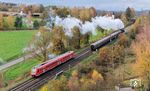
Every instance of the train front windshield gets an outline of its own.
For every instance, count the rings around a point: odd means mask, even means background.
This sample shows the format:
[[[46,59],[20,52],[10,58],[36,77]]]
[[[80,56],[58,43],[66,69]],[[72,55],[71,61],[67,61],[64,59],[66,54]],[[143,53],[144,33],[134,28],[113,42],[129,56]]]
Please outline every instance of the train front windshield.
[[[36,70],[34,66],[31,71],[31,74],[36,74]]]

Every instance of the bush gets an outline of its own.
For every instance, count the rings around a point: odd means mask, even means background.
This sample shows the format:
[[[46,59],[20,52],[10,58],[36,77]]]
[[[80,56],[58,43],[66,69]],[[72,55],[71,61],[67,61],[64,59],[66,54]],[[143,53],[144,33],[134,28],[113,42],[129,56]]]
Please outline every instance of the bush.
[[[80,75],[85,74],[86,74],[92,71],[92,67],[88,65],[79,65],[78,70],[80,74]]]
[[[116,46],[108,47],[104,47],[100,49],[99,53],[99,57],[100,63],[103,65],[101,66],[114,67],[116,64],[116,66],[121,63],[123,63],[125,54],[124,51],[124,47],[123,47],[119,45],[114,45]]]
[[[34,28],[34,29],[38,29],[40,24],[39,23],[36,19],[33,24]]]
[[[130,46],[130,41],[128,37],[124,34],[121,34],[119,37],[118,44],[121,46],[125,47],[125,48],[129,46]]]

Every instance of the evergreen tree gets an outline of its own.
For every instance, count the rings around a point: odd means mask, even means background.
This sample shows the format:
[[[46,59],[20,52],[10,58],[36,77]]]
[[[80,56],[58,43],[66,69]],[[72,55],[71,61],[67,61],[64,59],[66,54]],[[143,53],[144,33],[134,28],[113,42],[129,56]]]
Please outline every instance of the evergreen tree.
[[[22,27],[22,17],[17,16],[15,21],[15,25],[16,29],[21,29]]]
[[[33,24],[34,28],[34,29],[38,29],[39,27],[39,23],[36,19]]]

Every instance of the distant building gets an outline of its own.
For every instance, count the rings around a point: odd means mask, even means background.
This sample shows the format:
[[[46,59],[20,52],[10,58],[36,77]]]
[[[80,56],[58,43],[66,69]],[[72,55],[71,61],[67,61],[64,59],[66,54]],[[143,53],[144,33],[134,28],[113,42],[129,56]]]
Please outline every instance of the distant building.
[[[34,17],[37,17],[38,18],[42,16],[42,13],[32,13],[33,18]]]

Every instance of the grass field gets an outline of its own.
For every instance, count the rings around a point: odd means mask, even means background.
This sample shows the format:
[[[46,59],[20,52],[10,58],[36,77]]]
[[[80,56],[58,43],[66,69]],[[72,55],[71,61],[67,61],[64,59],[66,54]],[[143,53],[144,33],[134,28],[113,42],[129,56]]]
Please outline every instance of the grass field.
[[[90,35],[90,39],[89,42],[91,42],[89,43],[94,42],[106,36],[106,35],[111,33],[111,31],[106,31],[102,32],[97,30],[97,34],[95,35]]]
[[[2,84],[6,84],[3,86],[2,85],[2,89],[0,86],[0,91],[2,90],[3,91],[7,91],[8,89],[13,87],[19,83],[24,82],[22,81],[26,81],[26,80],[31,78],[30,74],[31,68],[39,63],[40,62],[35,59],[29,59],[25,61],[15,65],[11,67],[0,72],[2,76],[0,76],[0,77],[4,77],[2,79]]]
[[[30,59],[26,61],[25,61],[14,66],[10,68],[5,71],[4,72],[3,76],[4,74],[4,81],[14,80],[19,77],[21,77],[27,74],[29,74],[32,67],[38,64],[38,61],[35,59]]]
[[[35,33],[37,31],[8,31],[4,32],[0,32],[0,58],[6,62],[7,61],[9,61],[9,59],[14,58],[16,56],[20,55],[22,53],[22,49],[27,46],[29,42],[32,38],[32,37]]]

